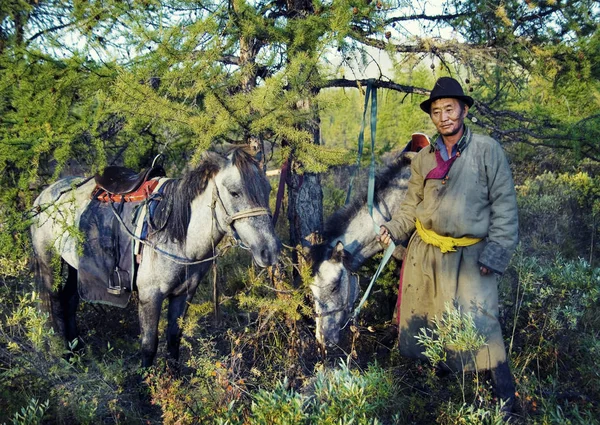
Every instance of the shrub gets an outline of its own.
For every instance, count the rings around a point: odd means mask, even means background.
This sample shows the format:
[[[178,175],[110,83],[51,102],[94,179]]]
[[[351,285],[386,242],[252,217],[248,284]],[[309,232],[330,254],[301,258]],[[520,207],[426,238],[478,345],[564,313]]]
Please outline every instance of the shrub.
[[[317,371],[314,381],[306,391],[301,393],[290,387],[287,380],[279,381],[273,390],[260,390],[253,396],[250,413],[243,423],[255,425],[310,425],[314,424],[327,425],[349,424],[364,425],[380,424],[383,419],[395,420],[391,413],[399,406],[394,401],[396,395],[391,375],[376,365],[372,365],[363,373],[349,368],[345,363],[341,363],[338,369]],[[238,423],[230,419],[226,421],[221,421],[220,424],[231,424]]]
[[[48,409],[49,405],[49,401],[47,400],[43,403],[39,403],[39,400],[32,398],[29,402],[27,406],[23,407],[20,411],[15,413],[10,421],[14,425],[35,425],[40,424],[43,418],[45,413]]]
[[[598,231],[600,227],[600,176],[593,177],[581,172],[576,174],[560,174],[546,173],[529,180],[517,188],[521,239],[527,252],[536,252],[537,257],[541,255],[551,258],[558,252],[570,259],[579,257],[586,258],[592,264],[597,261],[600,250]]]

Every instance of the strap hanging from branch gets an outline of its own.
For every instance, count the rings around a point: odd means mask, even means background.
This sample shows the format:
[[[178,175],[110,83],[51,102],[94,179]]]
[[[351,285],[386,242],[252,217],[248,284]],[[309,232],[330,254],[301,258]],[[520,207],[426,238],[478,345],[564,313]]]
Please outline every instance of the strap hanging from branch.
[[[365,121],[369,98],[371,98],[370,123],[371,147],[371,157],[369,173],[367,199],[367,203],[369,214],[373,218],[376,162],[375,159],[375,147],[377,114],[377,86],[373,87],[373,80],[369,80],[367,86],[363,115],[359,137],[358,156],[356,166],[351,179],[346,200],[347,205],[350,199],[353,181],[356,173],[360,166],[360,161],[364,144],[364,131]],[[355,320],[359,314],[370,293],[375,282],[391,257],[396,247],[392,241],[387,249],[361,300],[344,327],[350,322]],[[379,234],[379,228],[373,219],[373,227],[375,233]]]
[[[374,146],[377,108],[377,104],[376,87],[373,87],[373,80],[369,79],[367,85],[364,106],[360,132],[359,131],[358,144],[358,150],[356,164],[351,176],[348,190],[345,202],[347,205],[350,201],[354,180],[359,169],[364,146],[364,134],[366,118],[366,114],[370,97],[371,99],[371,139],[372,147]],[[372,162],[374,162],[374,149],[372,149]]]
[[[371,159],[369,172],[368,189],[368,202],[369,214],[373,216],[374,191],[375,183],[375,140],[376,134],[377,112],[377,90],[375,86],[372,90],[371,101],[371,120],[370,124],[371,138]]]

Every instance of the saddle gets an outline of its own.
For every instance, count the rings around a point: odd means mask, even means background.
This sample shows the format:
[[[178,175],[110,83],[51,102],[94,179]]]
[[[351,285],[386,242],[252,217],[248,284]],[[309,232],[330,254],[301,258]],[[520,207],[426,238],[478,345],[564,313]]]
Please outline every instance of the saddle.
[[[102,173],[95,176],[96,187],[92,193],[92,198],[96,197],[101,201],[107,202],[111,201],[116,202],[127,201],[129,202],[140,201],[147,198],[152,192],[158,183],[158,180],[151,180],[157,177],[164,177],[166,174],[162,166],[154,166],[148,169],[138,173],[128,168],[119,166],[110,166],[105,168]]]

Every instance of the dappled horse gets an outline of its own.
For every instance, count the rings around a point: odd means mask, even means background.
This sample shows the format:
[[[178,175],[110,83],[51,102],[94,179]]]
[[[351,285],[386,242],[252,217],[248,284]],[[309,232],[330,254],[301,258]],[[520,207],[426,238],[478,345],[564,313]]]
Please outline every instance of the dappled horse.
[[[398,210],[405,196],[410,175],[410,162],[415,153],[429,143],[427,139],[413,137],[412,141],[403,152],[394,159],[391,164],[376,175],[375,194],[372,219],[368,211],[367,194],[363,193],[350,203],[334,213],[327,221],[324,227],[323,242],[310,247],[309,255],[312,263],[313,282],[310,287],[313,295],[316,321],[316,338],[320,344],[338,343],[340,330],[348,320],[359,292],[358,279],[353,273],[368,259],[384,249],[376,239],[379,226],[390,220],[394,212]]]
[[[93,252],[86,257],[86,250],[94,249],[93,241],[109,238],[108,244],[119,238],[105,233],[120,232],[120,239],[127,239],[124,235],[142,242],[141,254],[131,270],[132,287],[138,291],[142,363],[145,368],[152,364],[157,351],[158,339],[158,324],[163,300],[168,299],[167,349],[170,357],[178,359],[181,334],[178,319],[184,315],[201,279],[209,269],[216,245],[227,233],[239,239],[240,244],[251,251],[254,261],[264,268],[277,262],[281,247],[270,219],[269,202],[270,186],[260,166],[248,152],[238,146],[225,156],[208,151],[198,166],[188,172],[180,179],[160,179],[160,195],[156,197],[152,214],[148,212],[151,202],[141,204],[148,211],[145,222],[151,229],[145,238],[138,237],[130,219],[117,217],[117,210],[123,212],[127,202],[98,203],[96,196],[91,200],[96,183],[75,177],[59,180],[41,193],[34,204],[38,212],[31,227],[33,245],[36,257],[36,274],[45,296],[54,326],[69,342],[78,338],[75,315],[80,296],[84,288],[82,281],[86,262],[95,261],[102,257],[102,252]],[[120,279],[128,276],[127,271],[119,269],[119,263],[115,269],[99,276],[87,276],[87,280],[109,281],[109,287],[103,291],[112,293],[116,303],[122,289]],[[102,230],[97,222],[108,221],[90,214],[93,206],[109,209],[115,218],[107,232]],[[65,285],[55,281],[54,258],[60,258],[68,267],[68,276]],[[103,268],[95,265],[86,273]],[[94,225],[85,224],[89,215]]]

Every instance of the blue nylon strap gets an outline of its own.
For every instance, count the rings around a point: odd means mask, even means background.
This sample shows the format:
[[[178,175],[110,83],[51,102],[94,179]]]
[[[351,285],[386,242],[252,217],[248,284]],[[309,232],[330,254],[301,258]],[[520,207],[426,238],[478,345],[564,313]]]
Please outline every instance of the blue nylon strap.
[[[387,248],[382,259],[365,292],[359,304],[354,311],[349,321],[353,321],[359,314],[370,293],[375,282],[386,265],[391,257],[396,247],[393,241]]]
[[[377,121],[377,92],[376,87],[371,89],[371,112],[370,119],[371,141],[371,159],[369,172],[368,189],[368,194],[367,203],[370,216],[373,217],[375,178],[375,171],[376,167],[375,154],[376,125]],[[385,251],[382,259],[365,292],[358,305],[354,311],[349,321],[354,321],[359,314],[367,299],[371,291],[374,284],[390,259],[396,247],[392,241]],[[373,219],[373,229],[376,234],[379,234],[379,228]],[[367,106],[365,102],[365,112]],[[368,88],[371,84],[370,79]]]
[[[368,204],[369,214],[373,216],[374,191],[375,183],[375,140],[376,134],[377,112],[377,91],[376,87],[372,89],[371,100],[371,118],[370,126],[371,134],[371,160],[369,173],[368,186]],[[369,80],[369,84],[371,84],[371,80]]]
[[[371,95],[372,85],[372,80],[368,80],[366,91],[361,126],[358,139],[358,150],[356,164],[351,176],[349,186],[346,197],[345,204],[349,203],[351,198],[351,194],[355,177],[360,167],[360,163],[363,151],[364,145],[364,134],[366,118],[366,115],[369,99]]]
[[[364,134],[366,115],[369,99],[371,97],[370,131],[371,131],[371,158],[369,172],[367,204],[369,213],[372,218],[373,216],[376,160],[375,162],[375,148],[377,113],[377,92],[376,87],[373,87],[373,80],[369,79],[367,85],[361,127],[358,139],[358,152],[356,166],[351,176],[345,204],[349,203],[354,180],[357,172],[360,167],[360,163],[364,146]],[[374,284],[391,257],[396,247],[395,242],[391,242],[387,249],[360,302],[344,327],[351,321],[354,321],[359,314],[371,291]],[[379,234],[379,228],[373,219],[373,229],[376,234]]]

